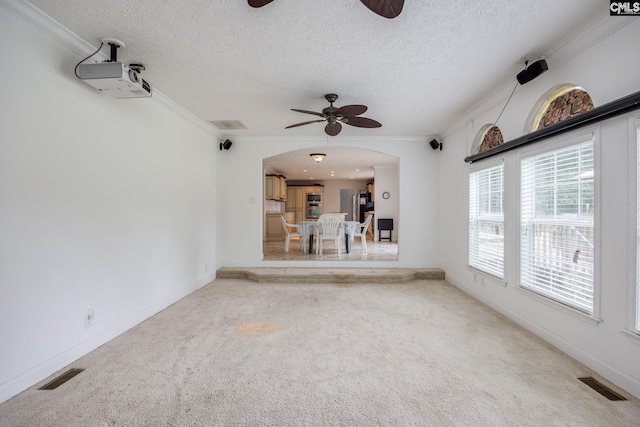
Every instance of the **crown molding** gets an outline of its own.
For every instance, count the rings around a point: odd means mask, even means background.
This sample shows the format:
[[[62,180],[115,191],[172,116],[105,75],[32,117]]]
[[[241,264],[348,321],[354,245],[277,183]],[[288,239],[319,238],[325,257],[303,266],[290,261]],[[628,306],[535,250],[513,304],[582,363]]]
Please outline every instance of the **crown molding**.
[[[636,18],[631,16],[625,17],[612,17],[608,15],[598,21],[567,43],[555,50],[551,55],[554,59],[553,65],[553,69],[558,68],[595,45],[604,40],[612,34],[616,32],[632,22]]]
[[[29,2],[22,0],[0,0],[0,6],[37,29],[46,34],[66,48],[82,57],[92,53],[96,50],[97,45],[94,46],[74,33],[59,22],[52,18]],[[188,120],[202,129],[220,139],[224,138],[224,134],[209,123],[199,118],[152,86],[153,90],[151,99],[166,107],[178,115]],[[109,59],[108,54],[99,51],[96,55],[99,59],[104,60]]]
[[[72,32],[60,23],[46,14],[44,12],[25,0],[0,0],[0,7],[2,7],[36,28],[45,33],[70,50],[80,55],[90,54],[96,50],[97,46],[92,45]],[[108,59],[106,54],[101,52],[96,55],[102,57],[102,59]]]
[[[548,73],[551,73],[621,29],[632,22],[637,17],[612,17],[607,14],[604,18],[598,20],[574,38],[545,56],[549,64]],[[509,96],[516,81],[516,74],[502,85],[488,93],[476,104],[461,114],[444,128],[443,134],[445,138],[466,127],[465,122],[473,121],[484,114],[502,105]]]
[[[437,136],[370,136],[366,137],[360,136],[329,137],[325,136],[253,136],[227,135],[227,137],[235,141],[257,142],[266,143],[271,143],[294,142],[299,144],[304,143],[309,143],[321,145],[329,145],[337,143],[388,143],[389,141],[400,142],[411,142],[424,143]]]

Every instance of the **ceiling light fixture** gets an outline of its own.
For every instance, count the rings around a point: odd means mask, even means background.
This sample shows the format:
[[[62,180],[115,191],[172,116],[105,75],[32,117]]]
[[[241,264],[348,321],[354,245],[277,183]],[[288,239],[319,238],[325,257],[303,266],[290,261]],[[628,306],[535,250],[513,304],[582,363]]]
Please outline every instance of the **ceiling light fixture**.
[[[309,155],[313,158],[314,162],[315,160],[318,164],[319,163],[326,157],[326,154],[322,153],[313,153]]]

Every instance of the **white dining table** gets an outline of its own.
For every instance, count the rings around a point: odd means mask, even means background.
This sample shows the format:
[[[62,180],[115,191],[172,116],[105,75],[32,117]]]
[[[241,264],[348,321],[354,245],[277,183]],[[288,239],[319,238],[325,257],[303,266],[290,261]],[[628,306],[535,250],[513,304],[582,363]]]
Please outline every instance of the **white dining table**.
[[[313,253],[314,236],[316,233],[317,221],[302,221],[298,223],[300,235],[303,240],[303,250],[308,253]],[[360,221],[343,221],[343,227],[345,234],[345,240],[346,252],[349,253],[354,240],[354,236],[357,230],[360,225]],[[306,250],[308,247],[308,252]]]

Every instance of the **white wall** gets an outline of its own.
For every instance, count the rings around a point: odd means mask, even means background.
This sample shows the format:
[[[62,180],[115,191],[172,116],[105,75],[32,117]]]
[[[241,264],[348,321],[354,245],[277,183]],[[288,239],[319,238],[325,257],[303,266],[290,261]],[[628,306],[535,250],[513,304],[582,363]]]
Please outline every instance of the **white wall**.
[[[316,138],[265,138],[233,137],[233,148],[219,156],[218,169],[220,184],[218,197],[219,207],[219,240],[220,266],[236,267],[241,266],[363,266],[363,261],[262,261],[263,214],[262,209],[262,159],[293,150],[308,148],[322,148],[332,144],[368,149],[399,157],[399,169],[396,173],[398,212],[391,214],[404,224],[405,233],[398,233],[399,256],[397,261],[366,262],[366,266],[403,267],[439,267],[441,259],[437,245],[438,186],[426,184],[437,182],[439,155],[428,146],[428,138],[353,138],[337,137],[326,142],[326,138],[320,136]],[[376,185],[376,216],[383,189]],[[376,171],[376,184],[381,179]],[[395,229],[402,230],[399,223]]]
[[[505,83],[505,88],[456,124],[445,134],[440,181],[443,186],[440,199],[440,217],[439,226],[443,265],[449,281],[488,304],[636,396],[640,397],[640,340],[634,340],[624,333],[629,316],[628,296],[633,278],[629,273],[628,238],[636,233],[627,225],[629,178],[635,171],[629,170],[628,149],[630,143],[629,120],[640,116],[640,110],[555,139],[555,142],[591,129],[599,140],[599,151],[596,155],[596,185],[600,185],[599,218],[600,245],[597,249],[600,294],[597,301],[601,323],[595,324],[536,298],[518,289],[518,188],[517,179],[519,172],[518,149],[505,154],[506,206],[506,287],[467,268],[468,210],[468,165],[464,161],[476,133],[482,126],[495,120],[516,81]],[[597,107],[640,90],[640,56],[636,49],[627,48],[630,40],[640,40],[640,20],[634,19],[627,25],[575,56],[562,50],[548,59],[551,69],[534,81],[518,88],[498,124],[504,133],[505,142],[521,136],[531,108],[546,91],[557,84],[570,83],[581,85],[590,93]]]
[[[375,193],[375,214],[373,228],[375,234],[374,240],[378,241],[380,236],[377,225],[378,219],[393,219],[393,229],[391,232],[391,241],[398,241],[401,224],[399,208],[401,195],[399,191],[398,171],[396,167],[375,167],[376,184],[374,189]],[[404,200],[409,202],[408,206],[415,205],[417,209],[420,203],[416,199],[421,197],[421,191],[417,189],[411,190],[411,184],[422,187],[428,187],[427,183],[422,183],[415,181],[409,181],[409,187],[407,192],[402,195]],[[427,200],[423,201],[431,209],[436,210],[434,201]],[[416,231],[412,223],[408,227],[403,228],[410,233]],[[382,194],[387,191],[391,196],[387,199],[383,199]],[[383,239],[387,238],[389,233],[388,231],[383,231]],[[401,247],[399,242],[399,254],[405,250],[404,245]],[[432,153],[427,153],[434,159],[437,157]],[[416,191],[415,200],[412,195],[412,191]],[[404,240],[407,236],[405,233],[402,238]],[[421,223],[420,226],[427,225]]]
[[[0,403],[215,278],[216,202],[215,160],[218,137],[176,109],[159,94],[150,99],[118,100],[102,94],[73,75],[73,67],[82,57],[0,5],[0,52],[4,61],[0,82],[0,344]],[[84,314],[90,306],[95,314],[93,326],[85,329]]]
[[[367,183],[372,180],[320,180],[322,181],[316,181],[324,186],[323,201],[324,212],[328,213],[331,212],[341,212],[340,207],[340,189],[354,189],[357,198],[360,189],[365,188]]]

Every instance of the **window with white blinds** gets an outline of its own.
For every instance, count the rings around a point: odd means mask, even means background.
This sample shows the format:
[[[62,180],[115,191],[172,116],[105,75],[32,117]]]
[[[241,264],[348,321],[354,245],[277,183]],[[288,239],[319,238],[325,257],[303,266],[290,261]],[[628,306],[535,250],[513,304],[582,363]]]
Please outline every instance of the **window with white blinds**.
[[[469,266],[504,280],[504,164],[472,172],[469,176]]]
[[[594,146],[593,139],[562,148],[521,159],[520,285],[545,296],[593,315],[594,297],[595,234],[594,229]]]

